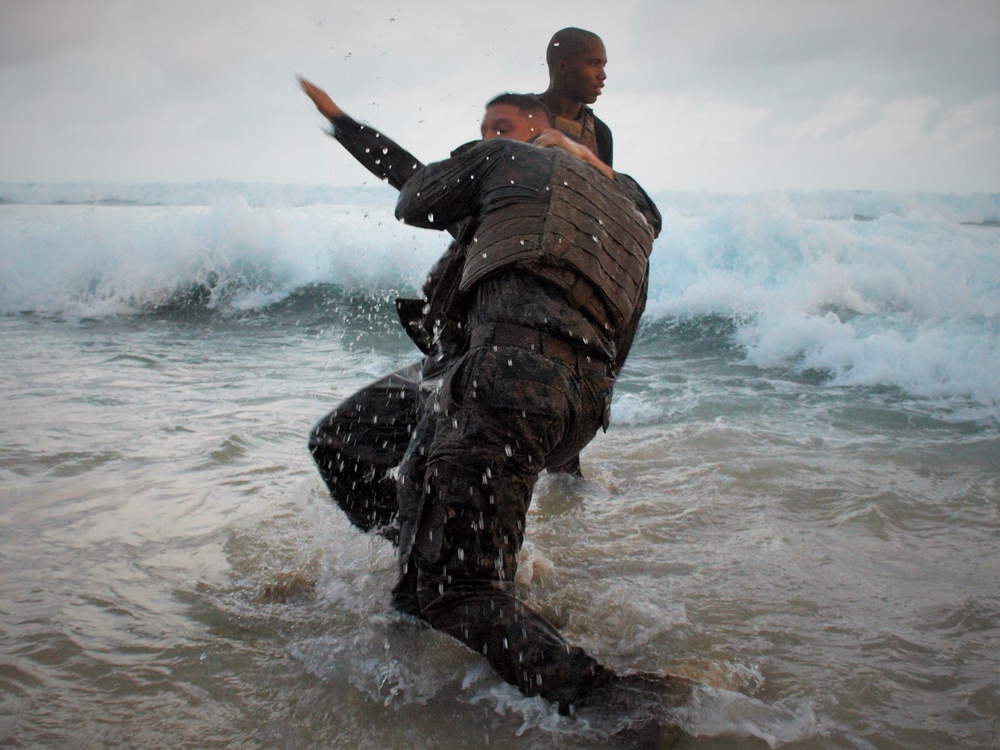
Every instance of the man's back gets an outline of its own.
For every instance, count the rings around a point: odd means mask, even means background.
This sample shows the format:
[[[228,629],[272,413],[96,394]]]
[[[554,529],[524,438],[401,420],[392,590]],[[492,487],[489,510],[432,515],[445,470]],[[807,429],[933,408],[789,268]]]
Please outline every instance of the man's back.
[[[396,216],[416,226],[435,227],[472,216],[478,223],[474,241],[466,258],[461,287],[464,292],[497,270],[515,264],[563,290],[571,304],[582,309],[613,338],[640,303],[654,230],[631,196],[620,185],[561,149],[544,149],[526,144],[498,140],[478,145],[460,156],[432,165],[417,173],[402,189]]]

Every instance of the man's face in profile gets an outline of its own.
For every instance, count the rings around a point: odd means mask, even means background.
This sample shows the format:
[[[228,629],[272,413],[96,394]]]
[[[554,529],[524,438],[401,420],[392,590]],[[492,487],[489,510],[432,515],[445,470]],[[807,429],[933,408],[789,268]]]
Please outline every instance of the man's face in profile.
[[[524,142],[528,142],[544,130],[549,125],[542,122],[536,117],[521,112],[516,106],[508,104],[496,104],[486,108],[481,126],[481,137],[485,141],[502,138]]]
[[[567,83],[567,88],[577,100],[589,104],[594,103],[601,93],[606,78],[605,69],[607,58],[605,48],[602,42],[597,39],[581,47],[578,53],[559,61],[560,71]]]

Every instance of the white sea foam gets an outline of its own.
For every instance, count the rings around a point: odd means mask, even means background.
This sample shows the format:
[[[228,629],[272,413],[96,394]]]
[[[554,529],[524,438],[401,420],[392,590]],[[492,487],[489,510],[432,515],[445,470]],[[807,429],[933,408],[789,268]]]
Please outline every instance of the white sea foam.
[[[307,285],[330,283],[353,289],[419,285],[428,267],[444,245],[444,238],[397,224],[389,208],[347,204],[294,207],[254,207],[241,197],[230,197],[209,206],[0,205],[0,272],[0,312],[33,311],[95,316],[134,312],[166,301],[193,286],[204,285],[216,296],[236,288],[236,296],[225,301],[231,309],[262,308]]]
[[[723,204],[717,212],[701,218],[668,217],[652,261],[648,318],[720,316],[739,322],[735,337],[752,365],[830,372],[838,385],[895,385],[918,396],[964,396],[995,407],[1000,401],[1000,234],[996,228],[964,225],[938,217],[902,217],[890,214],[873,221],[804,219],[784,195],[766,195]]]
[[[730,736],[755,737],[765,742],[772,748],[784,746],[816,737],[823,731],[812,710],[806,704],[793,704],[786,706],[765,703],[731,691],[708,688],[703,688],[695,691],[695,698],[690,705],[678,710],[678,717],[686,730],[696,736]]]

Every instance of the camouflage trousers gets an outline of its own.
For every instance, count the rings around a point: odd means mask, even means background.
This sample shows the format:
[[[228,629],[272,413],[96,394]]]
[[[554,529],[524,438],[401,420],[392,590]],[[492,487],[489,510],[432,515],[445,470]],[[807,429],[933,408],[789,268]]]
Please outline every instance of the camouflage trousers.
[[[500,675],[527,695],[542,695],[566,710],[597,685],[607,680],[609,672],[581,649],[568,644],[549,622],[514,596],[514,580],[532,491],[540,471],[573,458],[605,424],[612,383],[606,368],[574,366],[517,346],[481,346],[466,353],[449,371],[436,398],[429,401],[399,470],[400,580],[394,592],[394,604],[400,610],[410,612],[483,654]]]
[[[376,530],[391,539],[395,538],[395,521],[398,509],[396,479],[389,473],[401,463],[421,417],[423,404],[428,395],[420,383],[430,377],[424,370],[438,371],[439,365],[430,366],[425,362],[417,362],[381,378],[347,398],[315,425],[309,436],[308,447],[318,469],[334,500],[354,526],[364,532]],[[579,475],[579,456],[574,456],[563,465],[547,467],[551,470]]]
[[[398,508],[396,482],[390,473],[402,460],[419,418],[421,363],[414,363],[371,384],[346,399],[316,425],[309,436],[309,450],[333,498],[354,525],[365,532],[386,527],[396,518]]]

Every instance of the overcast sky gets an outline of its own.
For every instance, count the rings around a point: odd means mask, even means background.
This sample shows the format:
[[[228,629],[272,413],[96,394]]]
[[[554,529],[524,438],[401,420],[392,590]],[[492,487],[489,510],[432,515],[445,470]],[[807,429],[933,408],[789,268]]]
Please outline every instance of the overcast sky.
[[[634,175],[650,190],[752,192],[768,190],[865,189],[901,191],[1000,192],[1000,0],[510,0],[488,3],[459,0],[0,0],[0,182],[182,182],[210,180],[360,185],[370,177],[321,132],[323,121],[294,82],[299,73],[325,88],[348,112],[377,126],[426,162],[445,157],[452,147],[477,136],[483,103],[500,91],[542,91],[548,83],[543,51],[553,31],[566,26],[580,26],[602,35],[608,52],[607,85],[594,110],[614,131],[616,168]]]

